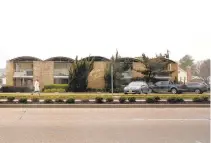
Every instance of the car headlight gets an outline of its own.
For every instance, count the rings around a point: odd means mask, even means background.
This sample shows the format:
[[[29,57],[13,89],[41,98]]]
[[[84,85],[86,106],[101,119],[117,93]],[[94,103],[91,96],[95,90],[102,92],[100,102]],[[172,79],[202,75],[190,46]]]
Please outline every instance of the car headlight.
[[[128,88],[129,87],[125,87],[124,90],[127,90]]]

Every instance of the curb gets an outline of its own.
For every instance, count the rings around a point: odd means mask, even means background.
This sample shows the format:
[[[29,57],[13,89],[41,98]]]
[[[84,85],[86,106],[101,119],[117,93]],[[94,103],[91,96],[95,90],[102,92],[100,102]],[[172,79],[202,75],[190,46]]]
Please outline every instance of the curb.
[[[0,108],[210,108],[210,104],[0,104]]]

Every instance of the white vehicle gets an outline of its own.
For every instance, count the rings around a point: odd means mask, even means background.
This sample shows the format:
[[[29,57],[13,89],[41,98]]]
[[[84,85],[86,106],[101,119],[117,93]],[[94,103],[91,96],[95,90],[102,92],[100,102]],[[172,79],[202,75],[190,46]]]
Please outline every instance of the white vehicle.
[[[124,88],[124,92],[125,94],[130,93],[136,93],[140,94],[145,93],[146,95],[149,91],[149,88],[146,82],[142,81],[136,81],[132,82]]]

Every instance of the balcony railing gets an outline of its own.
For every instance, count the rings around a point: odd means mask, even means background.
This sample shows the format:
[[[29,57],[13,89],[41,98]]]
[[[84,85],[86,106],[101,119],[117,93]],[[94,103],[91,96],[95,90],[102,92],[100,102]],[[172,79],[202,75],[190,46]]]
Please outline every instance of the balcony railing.
[[[33,76],[33,71],[31,70],[25,70],[23,71],[15,71],[14,73],[14,77],[20,77],[29,76]]]
[[[66,69],[54,69],[54,76],[68,76],[69,75],[69,71]]]

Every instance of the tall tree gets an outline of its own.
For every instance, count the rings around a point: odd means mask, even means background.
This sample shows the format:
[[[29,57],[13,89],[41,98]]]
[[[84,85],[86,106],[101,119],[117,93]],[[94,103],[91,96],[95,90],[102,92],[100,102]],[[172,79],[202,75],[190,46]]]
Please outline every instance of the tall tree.
[[[120,83],[119,83],[121,79],[122,75],[121,72],[123,67],[120,66],[120,61],[119,63],[120,56],[117,50],[115,56],[113,56],[111,57],[111,61],[108,65],[107,63],[107,68],[106,68],[104,77],[105,81],[105,89],[108,91],[112,90],[111,89],[111,65],[113,68],[113,87],[114,89],[119,88],[120,88]]]
[[[89,59],[91,58],[86,59],[78,60],[78,58],[77,56],[69,71],[69,83],[68,90],[74,92],[82,92],[86,91],[88,84],[88,76],[91,71],[93,68],[94,59]]]
[[[193,60],[192,56],[188,55],[185,55],[184,57],[179,60],[179,64],[182,69],[186,70],[186,69],[189,65],[191,67],[194,63],[194,58]]]
[[[145,70],[141,71],[137,71],[140,72],[144,75],[144,78],[147,83],[148,82],[153,82],[154,79],[155,81],[155,76],[158,75],[168,75],[172,73],[174,71],[168,71],[167,68],[169,63],[169,59],[168,61],[165,57],[164,58],[162,54],[153,59],[151,59],[144,54],[142,54],[142,62],[145,68]]]
[[[210,77],[210,59],[206,59],[208,60],[204,60],[201,64],[199,70],[199,76],[206,82],[208,82],[208,77]]]

